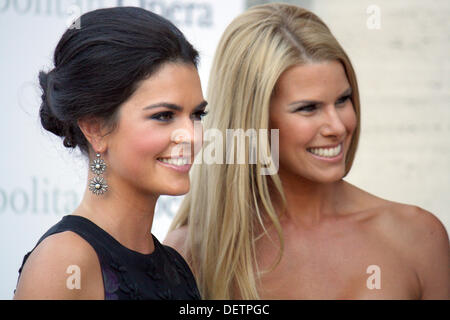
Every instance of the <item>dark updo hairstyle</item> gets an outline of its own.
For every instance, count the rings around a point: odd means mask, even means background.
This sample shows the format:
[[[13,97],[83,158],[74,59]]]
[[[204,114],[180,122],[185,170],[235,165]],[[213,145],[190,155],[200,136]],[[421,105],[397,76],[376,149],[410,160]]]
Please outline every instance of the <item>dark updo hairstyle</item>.
[[[90,117],[101,119],[113,128],[116,123],[118,107],[128,99],[137,88],[140,82],[155,73],[160,66],[167,62],[182,62],[192,64],[197,67],[198,53],[183,35],[179,29],[166,19],[158,15],[138,7],[117,7],[92,11],[80,16],[80,29],[68,29],[63,35],[54,52],[54,69],[48,72],[40,71],[39,81],[43,91],[40,115],[42,126],[47,130],[64,138],[64,147],[73,148],[78,146],[84,154],[89,155],[89,144],[77,124],[77,120]]]

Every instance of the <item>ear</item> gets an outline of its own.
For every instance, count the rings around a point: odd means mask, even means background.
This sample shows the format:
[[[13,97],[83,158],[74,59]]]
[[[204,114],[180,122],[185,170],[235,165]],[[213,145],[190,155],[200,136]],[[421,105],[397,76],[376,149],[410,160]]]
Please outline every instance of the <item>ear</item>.
[[[94,118],[85,118],[77,121],[79,127],[82,132],[96,153],[101,153],[105,152],[107,146],[105,137],[104,132],[103,123],[100,119]]]

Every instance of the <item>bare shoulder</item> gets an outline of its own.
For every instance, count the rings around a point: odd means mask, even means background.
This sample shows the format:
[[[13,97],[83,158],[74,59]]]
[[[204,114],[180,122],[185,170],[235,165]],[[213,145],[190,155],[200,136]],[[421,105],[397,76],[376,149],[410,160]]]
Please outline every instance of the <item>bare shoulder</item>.
[[[417,206],[403,204],[386,200],[375,196],[346,182],[345,189],[349,201],[353,206],[349,211],[354,213],[347,216],[353,221],[357,221],[364,235],[369,235],[383,246],[387,246],[394,251],[405,267],[413,271],[420,286],[420,295],[422,299],[450,299],[450,250],[448,233],[442,222],[433,214]]]
[[[163,244],[164,244],[173,248],[179,252],[184,258],[186,261],[187,259],[188,246],[187,242],[188,230],[188,226],[186,225],[171,231],[167,234],[165,240],[164,238]]]
[[[82,238],[73,232],[67,231],[52,235],[43,240],[33,251],[28,258],[24,266],[18,282],[14,299],[103,299],[103,283],[99,261],[95,250]]]
[[[379,208],[378,212],[375,219],[379,231],[383,233],[384,238],[390,240],[392,245],[410,262],[418,277],[421,287],[421,294],[423,299],[446,299],[450,298],[450,250],[448,234],[444,225],[435,215],[419,207],[391,202],[386,202],[385,206]]]
[[[386,201],[384,205],[378,208],[375,219],[379,227],[393,236],[399,243],[407,246],[416,245],[420,247],[430,243],[443,245],[444,244],[448,245],[448,234],[442,222],[433,214],[417,206],[409,205]]]
[[[422,242],[426,237],[429,241],[448,242],[448,235],[444,226],[440,220],[433,214],[417,206],[409,205],[395,202],[380,198],[352,185],[346,184],[347,190],[350,190],[351,196],[350,198],[352,203],[356,203],[354,211],[359,213],[353,216],[366,222],[376,231],[380,231],[385,235],[392,235],[393,238],[403,244],[410,245],[415,242]]]

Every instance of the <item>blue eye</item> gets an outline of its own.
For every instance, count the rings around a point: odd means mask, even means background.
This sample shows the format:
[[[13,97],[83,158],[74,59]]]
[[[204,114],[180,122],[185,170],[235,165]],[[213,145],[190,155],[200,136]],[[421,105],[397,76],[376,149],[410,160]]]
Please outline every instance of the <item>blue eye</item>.
[[[305,112],[309,113],[307,112],[312,112],[316,110],[317,108],[318,107],[314,104],[310,105],[308,105],[301,107],[297,108],[295,111]]]
[[[351,97],[352,96],[349,95],[342,97],[336,101],[336,104],[342,104],[348,101]]]
[[[169,111],[164,111],[166,112],[161,112],[153,115],[150,117],[151,119],[163,122],[167,122],[172,120],[174,115],[174,113]]]

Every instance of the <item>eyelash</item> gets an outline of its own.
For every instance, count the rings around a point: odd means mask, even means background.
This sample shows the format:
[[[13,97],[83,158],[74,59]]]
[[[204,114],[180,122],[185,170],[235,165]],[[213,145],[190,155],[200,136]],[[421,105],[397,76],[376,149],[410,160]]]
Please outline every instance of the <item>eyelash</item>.
[[[313,104],[311,105],[307,105],[299,108],[295,111],[311,112],[315,111],[317,109],[317,105]],[[337,100],[336,104],[343,104],[349,100],[351,96],[352,95],[349,95],[342,97]]]
[[[163,122],[168,122],[171,120],[172,120],[174,113],[169,111],[164,111],[166,112],[161,112],[153,115],[150,117],[151,119]],[[167,119],[167,117],[170,117],[170,119]]]
[[[196,111],[198,112],[194,113],[195,116],[196,114],[198,118],[194,119],[196,120],[200,120],[200,122],[203,118],[205,116],[209,113],[208,112],[204,110],[199,110],[201,111]]]
[[[149,118],[162,122],[169,122],[173,119],[174,115],[174,112],[169,111],[165,111],[153,115]],[[201,119],[209,113],[204,110],[203,110],[193,113],[193,116],[194,120],[203,120]]]
[[[296,111],[305,112],[311,112],[316,110],[317,108],[317,106],[315,105],[306,105],[308,106],[304,106],[297,109]]]
[[[342,98],[338,99],[337,104],[342,104],[346,102],[351,98],[351,95],[346,95],[348,96],[340,97]]]

